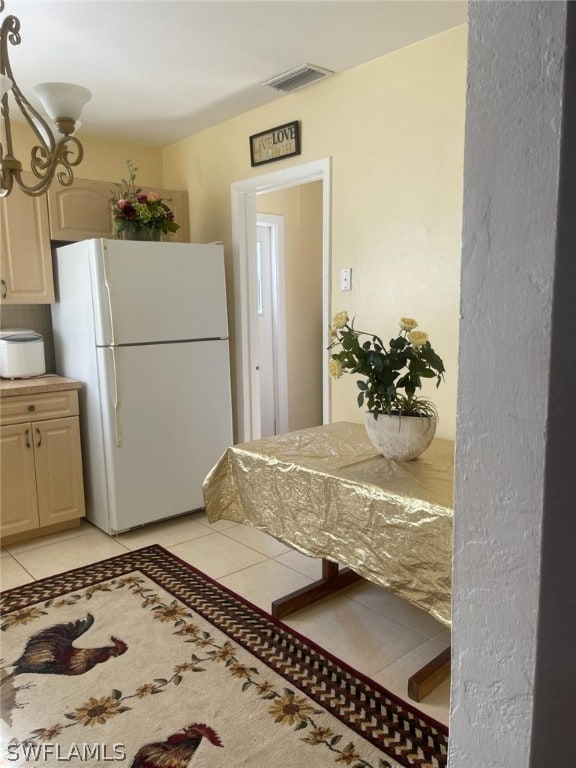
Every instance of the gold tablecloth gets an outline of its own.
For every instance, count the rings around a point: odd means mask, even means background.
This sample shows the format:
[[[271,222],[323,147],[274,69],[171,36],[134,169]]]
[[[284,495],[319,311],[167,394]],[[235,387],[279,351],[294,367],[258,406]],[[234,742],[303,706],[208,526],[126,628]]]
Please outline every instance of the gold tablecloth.
[[[361,576],[388,589],[429,613],[445,625],[450,626],[452,525],[453,511],[453,442],[436,438],[422,456],[411,462],[388,461],[376,452],[362,425],[340,422],[245,443],[229,448],[204,481],[205,506],[210,523],[223,518],[253,525],[308,556],[323,557],[350,567]]]

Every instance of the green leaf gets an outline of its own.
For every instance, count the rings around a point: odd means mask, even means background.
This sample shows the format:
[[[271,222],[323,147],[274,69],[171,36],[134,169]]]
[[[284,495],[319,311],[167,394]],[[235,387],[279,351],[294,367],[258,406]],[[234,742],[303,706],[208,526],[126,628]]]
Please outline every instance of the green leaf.
[[[307,727],[307,723],[305,720],[301,720],[295,727],[294,730],[299,730],[303,729]]]
[[[409,371],[414,372],[422,372],[428,369],[424,361],[417,358],[411,358],[409,365]]]
[[[354,346],[356,342],[356,340],[352,338],[348,337],[346,337],[342,339],[342,345],[345,350],[351,350]]]

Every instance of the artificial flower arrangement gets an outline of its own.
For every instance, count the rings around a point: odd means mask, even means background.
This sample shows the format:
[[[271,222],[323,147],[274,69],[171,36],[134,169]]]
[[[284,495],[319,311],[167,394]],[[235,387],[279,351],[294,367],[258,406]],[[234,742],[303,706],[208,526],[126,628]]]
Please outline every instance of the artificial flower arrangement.
[[[401,318],[399,324],[401,330],[396,338],[391,338],[387,349],[380,337],[374,334],[356,330],[346,311],[341,311],[334,316],[330,330],[330,350],[341,349],[332,353],[329,362],[329,373],[332,378],[340,378],[345,371],[364,377],[356,383],[360,391],[357,400],[359,408],[365,405],[376,420],[380,414],[414,416],[436,416],[437,412],[433,402],[415,393],[422,387],[422,379],[436,378],[436,386],[440,386],[445,370],[443,362],[433,349],[425,332],[417,330],[418,324],[413,318]]]
[[[174,215],[171,209],[159,195],[153,191],[143,192],[135,183],[137,169],[129,159],[126,163],[129,171],[129,179],[122,179],[121,183],[115,185],[116,191],[110,199],[114,225],[114,230],[117,237],[128,239],[157,239],[177,231],[180,227],[174,220]]]

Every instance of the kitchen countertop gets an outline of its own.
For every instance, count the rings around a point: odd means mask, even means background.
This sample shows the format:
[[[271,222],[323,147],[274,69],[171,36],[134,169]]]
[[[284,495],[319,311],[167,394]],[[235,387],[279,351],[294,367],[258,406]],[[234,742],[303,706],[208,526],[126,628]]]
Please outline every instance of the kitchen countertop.
[[[30,395],[64,390],[77,389],[81,389],[81,384],[78,380],[63,377],[53,374],[46,374],[48,375],[23,379],[0,379],[0,397],[6,397],[20,395]]]

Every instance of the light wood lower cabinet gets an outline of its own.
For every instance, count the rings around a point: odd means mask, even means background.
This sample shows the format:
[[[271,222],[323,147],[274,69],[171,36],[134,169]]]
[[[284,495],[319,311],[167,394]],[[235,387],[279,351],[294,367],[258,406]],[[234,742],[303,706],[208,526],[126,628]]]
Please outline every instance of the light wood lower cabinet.
[[[9,535],[39,527],[34,453],[31,447],[31,424],[0,427],[0,458],[2,482],[1,489],[1,527],[2,535]]]
[[[64,392],[2,398],[0,437],[1,493],[1,514],[0,533],[3,543],[9,543],[19,533],[23,539],[75,525],[85,513],[77,391]],[[67,411],[72,415],[59,418],[60,414]],[[24,413],[27,417],[26,421],[21,420]]]

